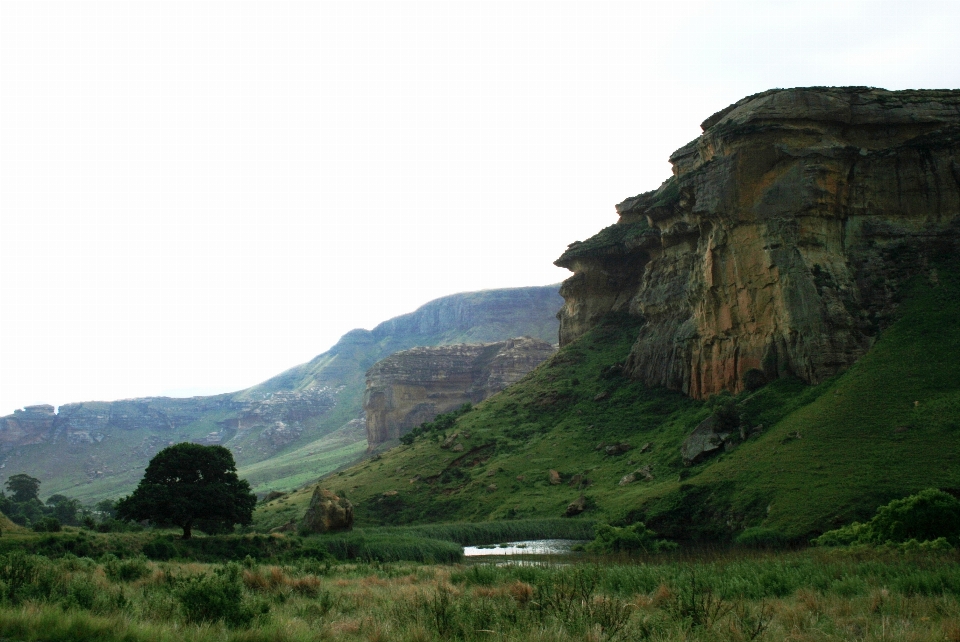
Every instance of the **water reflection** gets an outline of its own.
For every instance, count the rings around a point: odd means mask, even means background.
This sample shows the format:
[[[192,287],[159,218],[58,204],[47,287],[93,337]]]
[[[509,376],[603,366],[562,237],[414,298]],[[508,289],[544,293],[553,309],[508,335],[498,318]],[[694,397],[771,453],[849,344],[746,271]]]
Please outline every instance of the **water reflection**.
[[[496,545],[474,546],[464,546],[464,557],[506,556],[529,555],[569,555],[576,544],[582,544],[585,540],[557,539],[549,539],[545,540],[534,540],[515,542],[510,542]]]

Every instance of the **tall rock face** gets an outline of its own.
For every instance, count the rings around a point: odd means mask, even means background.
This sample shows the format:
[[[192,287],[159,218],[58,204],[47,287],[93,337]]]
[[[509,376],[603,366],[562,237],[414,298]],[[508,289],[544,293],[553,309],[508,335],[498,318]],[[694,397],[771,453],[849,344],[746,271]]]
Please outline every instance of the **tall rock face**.
[[[44,405],[27,406],[21,410],[16,410],[14,414],[0,419],[0,449],[14,445],[22,445],[35,444],[44,441],[53,428],[56,418],[55,408],[51,405],[43,404]]]
[[[368,447],[372,449],[379,444],[398,437],[419,425],[468,402],[477,403],[517,381],[553,355],[556,349],[552,344],[527,337],[494,343],[466,344],[437,347],[420,347],[399,352],[378,362],[366,373],[366,389],[363,402],[366,419]]]
[[[629,313],[645,320],[624,368],[650,386],[665,386],[701,399],[722,390],[740,391],[746,371],[759,368],[768,379],[791,374],[814,384],[849,366],[867,351],[877,334],[895,316],[898,293],[907,279],[920,274],[935,279],[934,260],[958,252],[960,241],[960,90],[890,91],[855,87],[773,90],[743,99],[704,121],[702,136],[672,154],[673,176],[658,189],[626,200],[617,206],[618,222],[587,241],[572,244],[556,263],[575,272],[562,286],[561,344],[570,343],[610,312]]]

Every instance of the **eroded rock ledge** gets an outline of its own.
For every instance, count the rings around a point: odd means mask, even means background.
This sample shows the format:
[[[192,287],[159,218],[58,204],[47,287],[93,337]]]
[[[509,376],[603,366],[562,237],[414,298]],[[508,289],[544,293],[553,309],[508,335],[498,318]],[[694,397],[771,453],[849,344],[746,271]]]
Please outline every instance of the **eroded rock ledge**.
[[[448,412],[467,402],[477,403],[517,381],[554,354],[556,348],[549,343],[524,336],[502,342],[414,348],[396,353],[378,362],[367,372],[364,405],[369,448],[395,438],[441,413]]]
[[[723,390],[740,391],[746,371],[758,368],[768,379],[792,374],[814,384],[849,366],[866,352],[879,331],[892,320],[902,283],[919,273],[935,279],[933,261],[958,251],[960,229],[960,90],[891,91],[849,87],[773,90],[746,98],[703,121],[703,135],[672,154],[673,176],[658,189],[626,200],[617,206],[618,222],[587,241],[572,244],[556,263],[575,272],[562,286],[561,345],[576,339],[608,312],[627,312],[645,319],[624,370],[636,378],[702,398]]]

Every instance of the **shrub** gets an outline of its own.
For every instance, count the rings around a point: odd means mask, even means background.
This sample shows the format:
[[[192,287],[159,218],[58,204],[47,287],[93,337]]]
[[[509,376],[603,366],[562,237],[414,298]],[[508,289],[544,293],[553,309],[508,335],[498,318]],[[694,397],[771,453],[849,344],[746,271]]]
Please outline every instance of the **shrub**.
[[[99,587],[88,575],[76,575],[67,582],[66,589],[66,595],[62,602],[65,607],[76,607],[87,610],[92,609],[96,601]]]
[[[13,551],[0,558],[0,580],[4,585],[5,601],[9,601],[15,604],[21,601],[32,585],[36,583],[44,558],[32,555],[28,555],[21,551]]]
[[[916,494],[900,500],[893,501],[878,510],[876,515],[871,521],[871,527],[879,541],[903,542],[909,539],[915,539],[921,542],[945,537],[956,543],[960,533],[960,500],[944,492],[934,489],[927,489]]]
[[[432,432],[438,433],[453,427],[458,418],[472,410],[472,404],[468,402],[451,412],[438,415],[430,422],[425,422],[411,430],[410,432],[400,436],[400,440],[402,444],[409,445],[413,444],[417,437]]]
[[[641,521],[625,527],[616,527],[605,524],[596,525],[596,536],[593,542],[586,545],[585,550],[590,552],[607,554],[616,553],[632,553],[636,552],[653,553],[676,549],[677,545],[666,540],[658,539],[657,533],[647,528]]]
[[[178,595],[187,620],[191,622],[207,622],[222,621],[231,627],[242,627],[250,624],[255,615],[252,609],[244,603],[241,577],[242,567],[238,564],[229,564],[216,569],[214,575],[195,576],[188,579],[181,588]]]
[[[716,430],[721,432],[726,431],[734,432],[739,426],[741,419],[739,410],[735,402],[731,399],[723,402],[717,405],[712,414]]]
[[[917,544],[943,538],[952,545],[960,544],[960,501],[951,495],[936,489],[926,489],[916,494],[892,502],[879,508],[875,516],[868,522],[863,524],[856,522],[850,525],[828,532],[813,540],[814,544],[822,546],[837,546],[857,544],[903,543],[914,539]]]
[[[109,554],[104,556],[104,571],[109,578],[115,581],[120,581],[127,582],[136,580],[148,574],[150,570],[145,557],[141,556],[125,560],[121,560]]]
[[[779,532],[772,529],[760,527],[752,527],[746,529],[735,538],[735,543],[742,546],[754,548],[780,548],[787,544],[788,540],[784,535]]]
[[[31,528],[36,532],[61,532],[61,523],[56,517],[44,517],[36,522]]]
[[[156,538],[145,544],[142,550],[147,557],[153,560],[165,561],[177,556],[177,550],[171,541],[163,538]]]
[[[107,518],[96,525],[96,531],[103,533],[136,532],[143,531],[143,526],[137,522],[126,522],[111,518]]]

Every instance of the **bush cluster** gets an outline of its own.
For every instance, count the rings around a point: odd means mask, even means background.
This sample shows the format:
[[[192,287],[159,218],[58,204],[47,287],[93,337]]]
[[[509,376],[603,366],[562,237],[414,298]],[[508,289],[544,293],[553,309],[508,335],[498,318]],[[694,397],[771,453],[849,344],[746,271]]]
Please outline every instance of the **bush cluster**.
[[[458,418],[472,410],[472,404],[468,402],[451,412],[438,415],[430,422],[425,422],[400,437],[401,444],[409,445],[413,444],[416,439],[422,435],[439,432],[452,428]]]
[[[644,523],[638,522],[624,527],[617,527],[606,524],[598,524],[595,528],[596,538],[584,547],[586,551],[599,554],[636,553],[655,553],[678,549],[678,544],[659,538],[655,532],[647,528]]]
[[[36,532],[59,532],[61,525],[95,524],[95,512],[81,505],[79,501],[60,494],[54,494],[43,503],[39,498],[40,480],[25,474],[21,473],[10,476],[4,485],[10,495],[0,491],[0,511],[16,524],[30,527]],[[108,499],[100,503],[113,504]]]
[[[960,545],[960,500],[945,492],[931,488],[880,507],[874,517],[866,523],[855,522],[847,526],[827,532],[813,540],[814,544],[823,546],[876,545],[885,544],[902,544],[910,542],[917,546],[927,542],[937,542],[936,547]]]
[[[217,568],[213,575],[192,576],[184,582],[177,592],[187,620],[195,623],[222,621],[233,627],[248,626],[255,616],[254,610],[244,599],[244,587],[241,581],[242,566],[234,563]]]
[[[761,527],[752,527],[746,529],[735,538],[735,543],[741,546],[752,548],[768,548],[773,549],[780,548],[787,545],[790,541],[781,533],[773,529]]]
[[[61,532],[61,522],[55,517],[43,517],[35,522],[32,526],[32,530],[36,532],[47,533]]]

